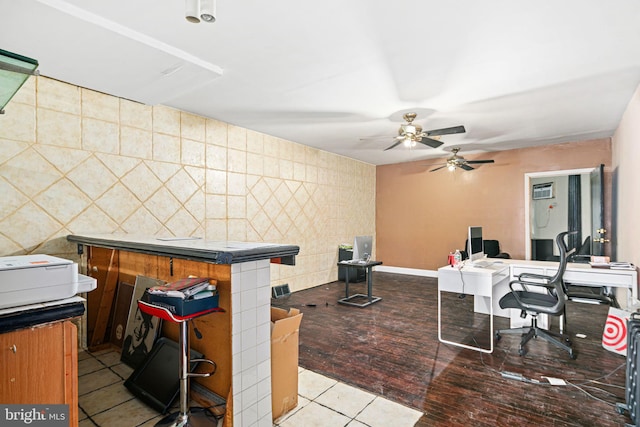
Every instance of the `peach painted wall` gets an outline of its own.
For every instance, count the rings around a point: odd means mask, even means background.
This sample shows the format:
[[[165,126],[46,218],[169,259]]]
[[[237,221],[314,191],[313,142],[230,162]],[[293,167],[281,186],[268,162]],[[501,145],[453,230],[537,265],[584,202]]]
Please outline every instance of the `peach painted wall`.
[[[431,173],[435,160],[386,165],[377,167],[376,222],[376,244],[377,258],[387,266],[434,270],[446,263],[448,253],[456,248],[463,249],[468,225],[482,225],[485,239],[499,239],[503,251],[511,254],[512,258],[525,258],[524,174],[534,172],[594,168],[600,164],[605,164],[605,200],[610,199],[610,185],[611,143],[609,139],[595,140],[463,156],[468,160],[493,158],[496,164],[480,165],[474,170],[466,172],[459,170],[452,173],[445,169]],[[605,221],[610,217],[610,213],[605,213]]]

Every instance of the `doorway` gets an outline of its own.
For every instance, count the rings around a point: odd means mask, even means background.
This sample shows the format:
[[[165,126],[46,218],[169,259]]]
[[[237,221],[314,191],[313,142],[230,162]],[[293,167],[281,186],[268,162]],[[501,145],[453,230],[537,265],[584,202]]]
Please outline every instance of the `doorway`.
[[[554,239],[558,233],[571,229],[580,231],[580,242],[575,241],[573,246],[580,248],[584,242],[585,250],[592,255],[603,255],[603,245],[599,239],[604,223],[604,204],[602,180],[603,165],[596,168],[526,173],[525,178],[525,259],[554,260],[558,254]]]

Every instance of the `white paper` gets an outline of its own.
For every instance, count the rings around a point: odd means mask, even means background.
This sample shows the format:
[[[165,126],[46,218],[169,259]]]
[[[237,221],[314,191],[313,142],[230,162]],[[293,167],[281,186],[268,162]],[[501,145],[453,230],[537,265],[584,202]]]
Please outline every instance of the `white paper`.
[[[547,377],[543,376],[542,378],[546,378],[551,385],[556,385],[560,386],[561,385],[566,385],[566,382],[563,380],[558,378],[552,377]]]

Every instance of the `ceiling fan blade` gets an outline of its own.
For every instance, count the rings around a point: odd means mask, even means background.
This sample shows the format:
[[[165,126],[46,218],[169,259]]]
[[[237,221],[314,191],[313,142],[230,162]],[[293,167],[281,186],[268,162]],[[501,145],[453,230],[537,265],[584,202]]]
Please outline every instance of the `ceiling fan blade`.
[[[403,142],[403,140],[398,140],[398,141],[394,143],[394,144],[383,150],[384,151],[386,151],[395,147]]]
[[[465,170],[465,171],[469,171],[474,169],[474,168],[466,163],[460,163],[462,164],[458,164],[458,168],[459,167]]]
[[[447,166],[446,164],[444,165],[434,169],[430,170],[430,172],[433,172],[441,169],[446,167]]]
[[[470,160],[465,162],[468,164],[479,164],[490,163],[494,163],[494,160]]]
[[[437,148],[444,144],[443,142],[423,136],[418,142],[419,142],[433,148]]]
[[[429,136],[436,136],[453,134],[464,133],[466,132],[465,127],[461,125],[459,126],[439,129],[427,131],[424,133]]]

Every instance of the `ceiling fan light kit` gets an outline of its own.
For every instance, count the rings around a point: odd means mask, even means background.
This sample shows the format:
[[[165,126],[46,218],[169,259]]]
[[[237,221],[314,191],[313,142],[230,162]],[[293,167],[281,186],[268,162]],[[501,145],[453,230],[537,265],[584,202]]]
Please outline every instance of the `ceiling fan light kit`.
[[[463,157],[457,155],[461,148],[457,147],[452,149],[453,155],[446,160],[445,164],[429,171],[432,172],[442,169],[446,167],[450,171],[454,171],[458,168],[462,169],[466,171],[474,170],[474,167],[470,166],[473,164],[477,164],[494,163],[494,160],[490,159],[482,160],[467,160]]]
[[[411,149],[415,147],[416,145],[416,140],[408,137],[403,140],[404,147]]]
[[[419,143],[426,145],[432,148],[437,148],[444,144],[439,139],[433,138],[439,136],[466,132],[464,126],[458,126],[427,131],[423,131],[422,126],[413,123],[418,114],[411,112],[409,113],[405,113],[403,116],[407,123],[401,125],[398,131],[398,135],[394,144],[385,149],[385,151],[393,148],[402,143],[407,148],[412,149]]]

